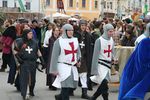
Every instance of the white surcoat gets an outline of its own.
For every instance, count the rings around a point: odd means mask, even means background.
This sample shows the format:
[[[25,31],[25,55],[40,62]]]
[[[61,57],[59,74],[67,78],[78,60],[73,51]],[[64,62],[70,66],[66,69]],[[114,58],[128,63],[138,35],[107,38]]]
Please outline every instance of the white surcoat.
[[[79,46],[77,38],[67,39],[69,38],[64,38],[60,37],[59,40],[60,47],[61,51],[59,56],[58,58],[58,62],[57,66],[59,75],[58,74],[53,84],[53,86],[58,87],[56,88],[60,88],[60,82],[64,81],[65,80],[71,75],[71,71],[73,72],[73,76],[75,81],[78,81],[78,74],[77,67],[75,65],[77,62],[77,53]]]
[[[100,38],[100,42],[101,48],[99,53],[98,66],[98,75],[95,75],[91,77],[91,80],[96,83],[101,84],[101,83],[103,80],[103,79],[107,78],[106,79],[110,80],[110,73],[111,75],[110,71],[112,58],[112,51],[114,44],[114,42],[112,38],[109,40],[103,39],[105,38],[100,37],[99,40]]]

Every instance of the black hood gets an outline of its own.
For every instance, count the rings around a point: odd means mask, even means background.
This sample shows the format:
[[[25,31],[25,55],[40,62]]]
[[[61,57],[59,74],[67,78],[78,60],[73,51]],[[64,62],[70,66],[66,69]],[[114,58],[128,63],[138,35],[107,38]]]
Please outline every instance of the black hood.
[[[27,42],[28,40],[27,35],[29,32],[33,32],[29,29],[25,29],[24,31],[23,29],[22,38],[24,42]]]
[[[8,27],[5,31],[4,31],[2,35],[8,37],[6,36],[11,37],[14,41],[16,38],[16,28],[13,26]]]

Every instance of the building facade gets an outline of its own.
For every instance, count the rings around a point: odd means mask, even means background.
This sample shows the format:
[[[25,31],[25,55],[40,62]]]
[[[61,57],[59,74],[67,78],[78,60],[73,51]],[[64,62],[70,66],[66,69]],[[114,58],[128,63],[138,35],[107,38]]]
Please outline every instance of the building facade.
[[[40,3],[41,5],[40,0],[0,0],[0,7],[5,9],[8,8],[15,9],[13,8],[18,8],[23,9],[23,7],[26,11],[33,12],[40,12],[41,10],[40,11],[41,8]]]
[[[116,16],[117,12],[118,3],[117,1],[119,0],[62,0],[64,4],[64,9],[66,13],[66,14],[71,15],[79,15],[84,18],[87,19],[91,19],[91,20],[95,18],[99,18],[100,17],[102,12],[104,13],[104,17],[107,16],[105,17],[109,16],[107,17],[112,17]],[[57,11],[57,0],[42,0],[41,2],[43,9],[42,9],[45,14],[47,15],[51,15],[52,13],[56,13]],[[104,8],[103,9],[102,11],[102,4]],[[126,0],[120,0],[123,1],[128,1]]]

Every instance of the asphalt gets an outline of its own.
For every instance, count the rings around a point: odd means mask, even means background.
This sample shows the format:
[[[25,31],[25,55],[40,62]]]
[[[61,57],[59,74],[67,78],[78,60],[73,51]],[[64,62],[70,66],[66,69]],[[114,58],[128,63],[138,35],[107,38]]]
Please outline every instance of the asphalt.
[[[55,100],[54,98],[54,94],[55,95],[60,93],[60,90],[54,91],[49,90],[47,86],[45,85],[46,83],[46,75],[43,73],[37,72],[36,80],[37,80],[35,88],[35,96],[29,99],[32,100]],[[0,100],[22,100],[22,98],[20,94],[20,92],[18,92],[14,86],[15,85],[11,85],[7,83],[8,73],[8,68],[6,72],[0,72]],[[109,100],[117,100],[118,94],[118,85],[114,84],[111,84],[110,87],[109,94],[110,92],[109,96]],[[80,87],[78,87],[74,92],[74,96],[72,96],[71,95],[70,100],[83,100],[85,99],[81,99],[81,92],[82,92]],[[97,87],[96,85],[93,89],[93,91],[88,91],[89,96],[93,96],[92,95],[97,88]],[[100,96],[98,99],[99,100],[103,100]]]

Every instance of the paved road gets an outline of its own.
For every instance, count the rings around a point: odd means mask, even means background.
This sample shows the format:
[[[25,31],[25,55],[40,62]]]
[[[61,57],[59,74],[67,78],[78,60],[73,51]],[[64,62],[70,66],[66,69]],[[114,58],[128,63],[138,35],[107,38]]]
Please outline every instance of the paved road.
[[[61,91],[57,90],[59,91],[51,91],[48,89],[49,88],[45,86],[46,78],[45,79],[46,75],[43,73],[41,73],[37,72],[37,76],[36,78],[37,80],[35,90],[35,97],[31,98],[31,100],[55,100],[54,97],[54,95],[59,93]],[[22,98],[19,92],[17,92],[15,87],[13,85],[7,84],[7,82],[8,72],[0,72],[0,100],[22,100]],[[72,97],[71,96],[70,100],[85,100],[80,98],[81,92],[81,88],[77,88],[74,93],[76,95]],[[117,100],[118,93],[117,92],[113,92],[111,91],[116,91],[116,87],[115,89],[114,87],[109,89],[111,90],[110,93],[109,99],[110,98],[112,98],[108,100]],[[88,94],[91,96],[96,89],[98,87],[94,87],[94,91],[88,91]],[[102,99],[100,96],[98,100],[102,100]]]

